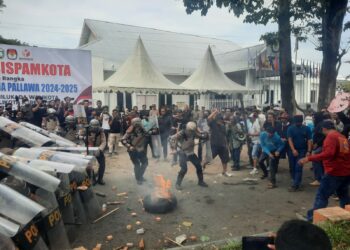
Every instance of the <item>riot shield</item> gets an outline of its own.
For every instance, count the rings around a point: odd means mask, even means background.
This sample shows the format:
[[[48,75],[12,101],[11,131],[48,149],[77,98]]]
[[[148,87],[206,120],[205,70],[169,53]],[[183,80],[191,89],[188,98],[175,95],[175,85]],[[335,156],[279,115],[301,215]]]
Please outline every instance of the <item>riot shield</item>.
[[[76,147],[40,147],[43,149],[54,151],[58,151],[72,153],[76,153],[80,154],[83,153],[85,154],[87,150],[87,147],[78,146]],[[95,155],[93,154],[99,150],[99,148],[97,147],[88,147],[88,151],[90,155]]]
[[[34,147],[49,146],[54,144],[54,141],[53,141],[49,138],[23,126],[4,117],[0,117],[0,130],[1,130],[7,133],[13,137],[23,142],[29,146]]]
[[[69,201],[64,214],[60,212],[56,198],[54,194],[47,191],[39,188],[35,193],[36,199],[38,203],[46,207],[46,210],[42,212],[42,219],[38,223],[40,232],[46,232],[47,240],[51,250],[70,249],[70,246],[66,231],[63,222],[63,218],[70,219],[72,224],[74,221],[74,214],[72,205]]]
[[[39,148],[30,148],[32,149],[24,148],[19,148],[12,154],[15,156],[31,159],[37,159],[57,162],[76,165],[74,166],[85,169],[89,166],[93,165],[96,161],[96,158],[92,156],[86,156],[79,154],[65,153],[67,152],[52,151]]]
[[[39,187],[41,187],[49,191],[54,192],[57,188],[60,182],[60,180],[46,173],[29,166],[21,162],[17,159],[11,156],[6,155],[0,152],[0,169],[10,175],[15,176],[26,181],[27,182]]]
[[[42,250],[46,250],[48,249],[46,245],[42,239],[36,226],[32,222],[22,228],[17,224],[6,219],[0,216],[0,249],[5,250],[25,249]]]
[[[102,208],[97,199],[94,192],[93,192],[89,178],[84,174],[77,172],[73,172],[69,175],[70,177],[71,185],[73,190],[77,188],[75,187],[84,186],[88,188],[85,190],[78,190],[82,202],[85,210],[89,219],[92,220],[96,219],[102,212]]]
[[[0,213],[22,225],[26,225],[36,216],[46,208],[40,205],[7,186],[0,183]]]
[[[160,136],[159,134],[155,135],[151,135],[151,141],[152,143],[154,156],[158,158],[161,156],[162,148]],[[152,124],[152,129],[157,128],[159,129],[158,120],[156,116],[151,116],[150,115],[149,120]]]
[[[75,143],[60,136],[56,134],[43,129],[30,123],[24,122],[20,122],[19,124],[29,129],[48,137],[58,145],[62,147],[74,147],[78,145]]]
[[[48,172],[63,173],[68,174],[74,170],[75,166],[71,164],[60,163],[51,161],[41,160],[23,160],[28,163],[26,164],[34,168],[38,169],[42,171]],[[76,168],[79,169],[80,171],[80,168]],[[21,161],[23,159],[22,157]]]

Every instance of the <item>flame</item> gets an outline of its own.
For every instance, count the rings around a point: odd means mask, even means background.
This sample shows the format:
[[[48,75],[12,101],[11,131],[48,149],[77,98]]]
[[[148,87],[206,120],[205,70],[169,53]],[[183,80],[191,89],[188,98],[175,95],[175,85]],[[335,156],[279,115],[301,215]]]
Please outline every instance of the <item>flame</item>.
[[[162,175],[158,175],[154,177],[155,183],[155,189],[153,195],[158,198],[169,199],[170,201],[171,195],[170,190],[171,186],[171,182],[170,180],[166,180]]]

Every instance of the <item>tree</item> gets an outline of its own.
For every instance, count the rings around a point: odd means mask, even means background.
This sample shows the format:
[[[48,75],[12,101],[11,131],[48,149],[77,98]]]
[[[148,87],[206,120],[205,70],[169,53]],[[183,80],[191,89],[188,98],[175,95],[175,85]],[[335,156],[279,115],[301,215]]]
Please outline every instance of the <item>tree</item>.
[[[292,29],[291,24],[291,19],[296,20],[301,18],[298,6],[297,1],[292,4],[290,0],[273,0],[270,5],[266,5],[263,0],[216,0],[216,6],[220,8],[225,7],[234,13],[234,15],[238,17],[245,13],[246,15],[244,22],[250,23],[261,24],[265,25],[270,22],[278,22],[278,40],[280,49],[279,51],[280,65],[281,63],[280,77],[281,95],[282,105],[288,113],[292,114],[295,112],[296,102],[295,103],[291,51],[291,33]],[[184,0],[184,4],[186,8],[187,13],[191,13],[196,10],[201,10],[201,15],[206,15],[210,7],[214,4],[214,0]],[[307,12],[303,18],[310,15]]]
[[[347,49],[340,50],[340,43],[343,30],[343,23],[347,8],[348,0],[340,0],[334,1],[330,0],[328,1],[324,1],[319,13],[322,19],[321,26],[321,46],[323,57],[320,75],[320,85],[318,103],[318,109],[321,109],[329,105],[335,94],[336,88],[336,82],[339,69],[341,64],[341,60],[347,51]],[[345,30],[348,27],[346,23]]]
[[[246,12],[245,22],[265,25],[269,22],[278,22],[278,38],[280,45],[281,75],[280,79],[281,91],[282,105],[288,112],[293,113],[297,104],[294,97],[290,36],[292,31],[304,40],[303,34],[313,33],[320,36],[321,46],[319,49],[323,51],[323,58],[320,76],[320,85],[318,107],[320,109],[327,105],[331,100],[335,93],[336,80],[342,57],[348,49],[339,49],[344,17],[346,12],[348,0],[273,0],[269,6],[264,5],[264,0],[216,0],[216,7],[226,7],[238,17]],[[214,0],[184,0],[187,13],[191,13],[196,10],[201,10],[202,15],[206,15],[209,8],[214,4]],[[350,22],[345,25],[345,29],[350,28]]]

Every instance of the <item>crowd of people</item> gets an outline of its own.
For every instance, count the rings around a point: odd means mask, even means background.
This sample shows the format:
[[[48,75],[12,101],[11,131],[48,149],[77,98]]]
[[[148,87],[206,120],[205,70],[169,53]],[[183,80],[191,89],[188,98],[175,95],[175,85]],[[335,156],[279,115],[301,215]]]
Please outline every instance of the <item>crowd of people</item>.
[[[329,196],[338,195],[342,206],[349,204],[348,189],[350,182],[350,155],[349,146],[350,112],[328,113],[326,109],[316,113],[309,107],[300,115],[292,116],[279,107],[267,107],[262,110],[257,107],[242,109],[238,107],[208,110],[197,106],[191,109],[187,104],[181,109],[176,105],[159,107],[143,105],[140,111],[136,105],[131,110],[116,107],[110,115],[108,106],[103,106],[101,101],[97,101],[94,109],[88,100],[83,102],[84,113],[83,117],[77,117],[71,99],[67,96],[63,101],[57,100],[46,102],[39,96],[35,98],[35,104],[30,104],[28,99],[24,97],[15,108],[10,103],[0,108],[0,116],[4,116],[17,122],[25,121],[67,138],[78,143],[87,143],[91,146],[100,148],[95,154],[99,164],[99,170],[95,179],[98,184],[104,185],[103,177],[105,166],[105,151],[110,155],[117,154],[121,143],[126,147],[133,165],[137,184],[142,185],[148,162],[147,152],[149,147],[154,159],[168,161],[173,166],[179,163],[180,167],[176,183],[176,189],[182,189],[182,183],[187,171],[188,160],[195,166],[199,185],[203,187],[208,187],[204,180],[203,170],[218,156],[221,162],[223,176],[230,176],[229,167],[234,171],[242,170],[241,161],[242,149],[246,145],[249,162],[250,174],[255,176],[261,172],[260,179],[268,179],[267,189],[277,188],[276,176],[281,159],[287,159],[291,181],[290,192],[302,191],[303,164],[311,161],[315,179],[309,185],[320,186],[313,209],[327,206]],[[308,219],[312,219],[312,210],[309,210]],[[85,130],[88,123],[89,130]]]

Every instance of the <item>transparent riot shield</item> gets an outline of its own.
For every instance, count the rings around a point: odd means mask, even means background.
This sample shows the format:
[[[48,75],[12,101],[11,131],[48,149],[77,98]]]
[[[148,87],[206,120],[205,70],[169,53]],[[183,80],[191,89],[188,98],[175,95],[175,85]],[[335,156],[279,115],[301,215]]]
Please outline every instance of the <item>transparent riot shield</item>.
[[[60,180],[42,171],[36,169],[25,164],[21,162],[17,159],[11,156],[6,155],[0,152],[0,169],[5,172],[12,176],[15,176],[26,181],[27,182],[39,187],[41,187],[49,191],[54,192],[57,188],[60,182]]]
[[[161,156],[162,148],[160,136],[159,134],[155,135],[151,135],[151,141],[152,143],[154,156],[158,158],[159,157]],[[151,116],[150,115],[149,120],[152,125],[152,129],[156,129],[155,128],[159,129],[158,120],[159,119],[155,116]]]
[[[70,174],[68,173],[72,172],[75,167],[73,164],[60,163],[56,162],[41,160],[26,160],[27,164],[32,167],[46,172],[46,171],[50,172],[61,173]]]
[[[51,140],[55,142],[55,144],[60,146],[63,147],[73,147],[77,146],[77,144],[60,136],[56,134],[43,129],[30,123],[24,122],[20,122],[19,124],[27,128],[43,135],[50,138]]]
[[[52,145],[55,143],[50,138],[40,134],[19,124],[8,119],[4,117],[0,117],[0,130],[1,130],[7,133],[13,137],[23,142],[29,146],[31,147],[35,147],[48,146]]]
[[[31,220],[46,208],[42,206],[22,195],[16,191],[5,185],[0,183],[0,213],[22,225],[28,224]]]
[[[20,228],[20,225],[19,225],[4,218],[0,216],[0,235],[2,235],[8,238],[10,238],[16,235]]]
[[[92,156],[86,156],[79,154],[65,153],[67,152],[52,151],[39,148],[30,148],[32,149],[24,148],[18,148],[13,154],[14,156],[26,158],[31,159],[35,159],[44,160],[63,163],[76,165],[75,166],[80,168],[85,169],[89,166],[93,165],[96,161],[96,158]]]
[[[40,147],[43,149],[54,151],[58,151],[71,153],[86,154],[87,148],[87,147],[79,146],[75,147]],[[100,149],[97,147],[88,147],[88,148],[89,155],[92,155]]]

